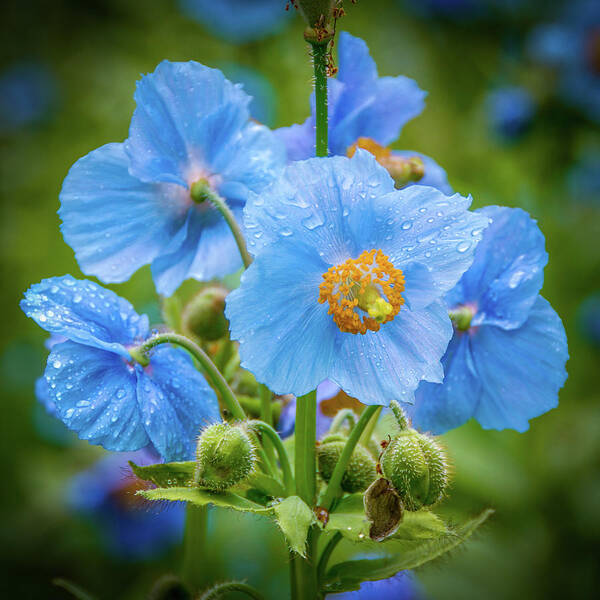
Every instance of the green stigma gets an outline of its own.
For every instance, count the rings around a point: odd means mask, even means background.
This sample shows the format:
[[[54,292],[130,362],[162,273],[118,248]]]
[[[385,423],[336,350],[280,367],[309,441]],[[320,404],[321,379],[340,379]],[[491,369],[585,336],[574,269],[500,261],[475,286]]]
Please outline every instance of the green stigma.
[[[364,311],[368,313],[371,318],[375,319],[378,323],[383,323],[389,315],[391,315],[393,311],[393,307],[381,294],[377,287],[369,284],[364,291],[358,294],[358,306]]]
[[[448,312],[449,316],[451,319],[456,329],[460,331],[467,331],[470,327],[475,311],[471,306],[462,305]]]

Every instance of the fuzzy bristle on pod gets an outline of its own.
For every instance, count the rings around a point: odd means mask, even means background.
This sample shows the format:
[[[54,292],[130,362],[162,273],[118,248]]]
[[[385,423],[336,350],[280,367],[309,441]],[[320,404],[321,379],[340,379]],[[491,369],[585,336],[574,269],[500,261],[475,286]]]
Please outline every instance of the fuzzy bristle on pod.
[[[354,450],[343,476],[341,484],[342,490],[349,493],[359,492],[364,490],[377,478],[376,463],[369,451],[361,445],[357,445]],[[317,448],[317,459],[319,472],[324,481],[329,481],[345,447],[346,440],[340,436],[327,436]]]
[[[436,440],[409,427],[400,407],[396,404],[392,408],[397,418],[401,431],[386,447],[380,459],[381,470],[385,478],[390,481],[399,494],[406,509],[410,511],[414,511],[433,505],[441,500],[447,488],[449,480],[448,460],[445,451]]]
[[[198,438],[196,456],[195,483],[200,486],[219,491],[225,490],[241,482],[248,477],[255,467],[257,459],[254,444],[248,434],[242,426],[232,425],[225,423],[218,423],[205,428]]]

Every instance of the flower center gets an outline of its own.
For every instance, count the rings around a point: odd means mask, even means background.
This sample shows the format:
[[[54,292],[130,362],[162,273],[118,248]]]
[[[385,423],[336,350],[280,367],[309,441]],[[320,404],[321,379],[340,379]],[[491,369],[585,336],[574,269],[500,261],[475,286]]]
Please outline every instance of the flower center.
[[[370,138],[364,137],[360,137],[353,145],[348,148],[347,154],[350,158],[355,154],[357,147],[366,150],[372,154],[376,159],[389,173],[395,182],[395,186],[398,190],[409,183],[418,181],[422,179],[425,173],[422,159],[417,156],[406,158],[398,156],[394,156],[389,148],[382,146]]]
[[[380,250],[363,251],[356,259],[349,259],[339,265],[332,267],[322,275],[324,281],[320,284],[318,303],[329,302],[328,314],[332,315],[334,321],[343,333],[365,334],[367,330],[378,331],[382,323],[392,321],[404,303],[401,293],[404,289],[404,276],[400,269],[395,268],[387,256]]]

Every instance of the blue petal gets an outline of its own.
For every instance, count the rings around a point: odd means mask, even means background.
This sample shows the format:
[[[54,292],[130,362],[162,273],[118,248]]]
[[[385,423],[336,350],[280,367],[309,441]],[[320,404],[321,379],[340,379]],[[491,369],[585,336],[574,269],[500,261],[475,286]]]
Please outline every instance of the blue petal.
[[[188,216],[187,221],[179,234],[161,256],[157,257],[152,264],[152,272],[157,291],[166,296],[172,295],[183,281],[189,278],[194,278],[201,281],[209,280],[215,277],[221,277],[237,270],[242,266],[241,256],[234,238],[225,220],[212,206],[193,207]],[[232,211],[237,219],[241,221],[241,208]]]
[[[49,391],[60,419],[81,438],[110,450],[127,451],[140,449],[149,443],[143,424],[136,397],[136,377],[133,367],[125,362],[123,358],[111,352],[68,341],[54,347],[48,359],[45,376]]]
[[[78,280],[69,275],[45,279],[30,287],[20,305],[27,316],[34,319],[42,328],[51,333],[61,335],[75,342],[115,352],[129,359],[129,354],[124,346],[146,338],[149,333],[148,319],[145,315],[141,316],[136,313],[130,303],[116,295],[115,293],[87,280]]]
[[[299,396],[314,390],[328,375],[328,368],[335,356],[336,333],[340,332],[327,312],[327,306],[318,303],[319,286],[327,266],[320,258],[316,250],[288,241],[283,241],[278,244],[267,248],[257,256],[253,263],[243,274],[241,286],[229,294],[226,301],[226,315],[230,322],[231,338],[240,341],[241,365],[252,372],[259,381],[267,385],[277,394],[293,393]]]
[[[409,183],[406,187],[413,185],[420,185],[434,187],[446,195],[453,195],[453,189],[448,183],[446,171],[441,167],[431,158],[418,152],[412,151],[393,151],[392,155],[406,158],[417,157],[422,159],[424,166],[424,175],[417,183]]]
[[[394,182],[385,169],[379,165],[370,153],[359,149],[351,160],[345,157],[316,158],[289,164],[283,175],[260,195],[251,195],[244,210],[244,222],[249,250],[254,253],[277,240],[297,235],[321,252],[331,264],[336,264],[375,246],[358,244],[350,234],[375,220],[374,209],[375,198],[394,191]]]
[[[280,30],[292,16],[293,10],[286,11],[284,2],[276,0],[223,0],[179,0],[180,8],[191,17],[204,24],[211,34],[234,43],[242,43],[261,39]]]
[[[483,239],[476,251],[474,262],[453,291],[448,296],[447,301],[450,307],[464,303],[473,303],[477,309],[472,325],[491,324],[508,329],[519,327],[525,321],[543,283],[543,270],[548,258],[544,245],[544,238],[535,221],[523,210],[503,207],[491,206],[476,212],[492,219],[491,224],[484,233]]]
[[[458,194],[448,197],[435,188],[415,185],[378,199],[376,208],[378,219],[372,220],[372,230],[365,224],[359,235],[371,237],[373,247],[382,249],[396,266],[404,270],[414,261],[426,265],[430,271],[438,293],[445,293],[453,287],[473,261],[474,252],[489,221],[486,215],[467,211],[472,201]]]
[[[216,396],[203,377],[194,366],[190,357],[183,350],[161,346],[153,350],[149,366],[143,369],[138,365],[136,369],[138,378],[137,387],[137,401],[145,429],[152,444],[166,461],[189,460],[193,458],[195,441],[202,427],[220,420],[219,408]]]
[[[286,148],[288,161],[297,161],[306,159],[315,156],[315,121],[313,117],[309,117],[303,124],[294,124],[288,127],[284,127],[274,130],[275,134]]]
[[[232,142],[249,118],[248,105],[250,99],[240,87],[226,80],[221,72],[192,61],[185,63],[173,63],[163,60],[152,73],[143,77],[138,83],[135,95],[137,106],[132,119],[128,139],[124,144],[131,161],[130,171],[133,176],[148,182],[169,182],[187,186],[201,177],[212,174],[211,167],[225,147]]]
[[[529,428],[529,420],[557,406],[559,390],[563,385],[567,377],[565,366],[568,356],[566,335],[560,318],[545,299],[538,295],[525,323],[518,329],[508,330],[493,326],[482,326],[472,338],[471,347],[476,371],[482,383],[482,394],[474,415],[485,429],[511,428],[521,432]]]
[[[96,276],[105,282],[124,282],[142,266],[151,262],[168,244],[171,239],[183,225],[191,202],[189,194],[178,185],[144,183],[128,174],[129,160],[125,153],[123,144],[107,144],[77,161],[65,179],[60,196],[61,204],[59,214],[63,222],[61,228],[65,240],[75,251],[76,259],[84,273]]]
[[[422,379],[432,373],[431,364],[439,363],[452,335],[452,326],[443,302],[435,302],[423,310],[413,311],[403,307],[393,321],[382,325],[378,332],[368,332],[364,335],[342,334],[342,346],[329,375],[345,392],[366,404],[389,405],[391,400],[412,403],[414,391]]]
[[[415,393],[415,403],[404,407],[408,415],[412,420],[412,425],[422,431],[428,431],[434,434],[438,435],[463,424],[472,417],[479,400],[481,389],[481,384],[477,377],[472,356],[470,334],[454,334],[442,361],[445,368],[445,377],[442,384],[422,382]]]

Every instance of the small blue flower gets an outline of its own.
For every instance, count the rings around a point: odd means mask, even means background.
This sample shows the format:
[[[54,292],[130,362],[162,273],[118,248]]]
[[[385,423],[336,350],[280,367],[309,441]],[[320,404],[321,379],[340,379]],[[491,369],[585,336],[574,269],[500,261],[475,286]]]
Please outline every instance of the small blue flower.
[[[486,429],[511,428],[522,432],[529,428],[529,420],[555,407],[558,401],[558,392],[566,380],[565,364],[568,357],[566,336],[561,320],[546,300],[539,295],[543,280],[543,269],[547,261],[543,235],[533,220],[522,210],[491,206],[476,212],[493,219],[476,251],[474,263],[445,299],[455,322],[455,332],[443,359],[445,375],[443,384],[422,383],[416,393],[414,406],[406,406],[415,427],[439,434],[462,424],[473,416]]]
[[[530,125],[535,113],[535,105],[532,96],[525,88],[514,86],[507,86],[491,91],[486,100],[488,118],[495,133],[502,138],[510,140],[522,135]]]
[[[228,81],[221,72],[194,62],[174,63],[163,61],[152,74],[144,76],[138,83],[135,97],[137,105],[126,142],[109,144],[93,151],[74,164],[66,178],[60,195],[62,230],[65,241],[73,248],[82,271],[107,283],[126,281],[141,266],[150,263],[157,290],[168,297],[187,278],[206,280],[235,272],[242,264],[236,243],[224,219],[208,201],[195,203],[189,190],[194,182],[203,180],[226,201],[236,217],[240,217],[249,191],[259,193],[275,176],[283,162],[283,150],[267,128],[249,120],[248,106],[250,99],[239,86]]]
[[[468,212],[470,199],[457,196],[447,197],[433,187],[415,186],[396,191],[393,180],[369,152],[358,150],[352,159],[338,157],[311,159],[289,164],[283,176],[261,195],[253,196],[246,205],[245,220],[249,250],[257,255],[242,277],[242,285],[228,296],[226,311],[233,339],[239,340],[242,365],[277,393],[306,394],[328,377],[347,393],[367,404],[388,404],[393,398],[410,401],[419,380],[440,381],[443,375],[439,361],[453,332],[442,298],[471,264],[475,248],[488,221],[487,217]]]
[[[43,280],[29,289],[21,303],[22,311],[50,333],[63,336],[68,340],[54,346],[48,358],[45,374],[47,404],[53,403],[57,416],[81,438],[110,450],[133,451],[152,444],[166,460],[185,460],[193,456],[194,441],[200,427],[220,419],[216,396],[183,350],[161,345],[153,351],[149,365],[144,367],[132,361],[128,348],[138,345],[150,336],[147,316],[139,316],[126,300],[90,281],[81,281],[67,275]]]
[[[388,579],[373,581],[362,582],[358,591],[327,595],[328,600],[379,600],[383,598],[387,598],[395,600],[423,600],[425,595],[417,579],[411,571],[402,571]]]
[[[390,77],[379,77],[376,66],[364,41],[343,31],[339,37],[339,70],[337,78],[328,80],[329,150],[331,155],[347,155],[360,138],[368,138],[380,146],[386,147],[397,139],[404,125],[423,111],[426,93],[420,89],[415,81],[404,76]],[[311,97],[311,115],[304,123],[278,129],[276,133],[286,145],[289,161],[303,160],[315,156],[315,102],[314,93]],[[436,187],[447,194],[452,193],[444,171],[430,157],[425,160],[425,179],[418,183]],[[413,152],[392,152],[396,156],[423,156]]]
[[[0,133],[11,132],[29,124],[39,122],[48,116],[56,102],[57,96],[57,87],[55,79],[45,66],[35,63],[17,63],[3,71],[0,75]]]
[[[595,0],[579,0],[566,3],[561,16],[556,22],[539,25],[531,32],[528,42],[529,53],[533,59],[556,70],[558,74],[558,94],[566,103],[579,109],[591,119],[600,123],[600,4]]]
[[[189,16],[203,24],[214,36],[222,38],[233,43],[244,43],[258,40],[281,31],[292,15],[293,11],[285,9],[287,3],[283,0],[179,0],[182,11]]]
[[[182,539],[185,516],[184,505],[179,503],[169,503],[157,510],[134,494],[140,488],[140,482],[131,474],[128,461],[132,461],[139,465],[150,465],[161,461],[149,448],[133,453],[122,453],[110,454],[99,461],[88,470],[74,477],[69,484],[67,491],[67,503],[72,510],[93,520],[97,526],[104,546],[107,551],[121,559],[137,560],[152,558],[161,554],[171,545],[179,543]]]

